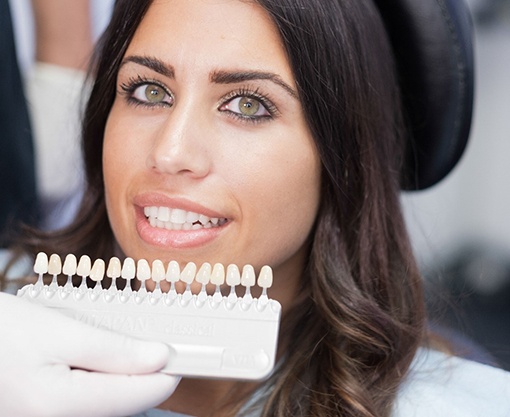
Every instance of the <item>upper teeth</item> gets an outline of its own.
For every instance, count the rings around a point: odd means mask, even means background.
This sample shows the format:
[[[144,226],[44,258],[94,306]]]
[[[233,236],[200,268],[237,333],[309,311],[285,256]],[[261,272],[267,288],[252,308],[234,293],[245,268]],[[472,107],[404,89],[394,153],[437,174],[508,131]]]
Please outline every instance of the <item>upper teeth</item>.
[[[224,224],[227,220],[224,218],[219,218],[209,217],[202,214],[175,208],[151,206],[146,206],[144,209],[144,213],[153,227],[158,227],[173,230],[193,230],[201,228],[208,228]]]

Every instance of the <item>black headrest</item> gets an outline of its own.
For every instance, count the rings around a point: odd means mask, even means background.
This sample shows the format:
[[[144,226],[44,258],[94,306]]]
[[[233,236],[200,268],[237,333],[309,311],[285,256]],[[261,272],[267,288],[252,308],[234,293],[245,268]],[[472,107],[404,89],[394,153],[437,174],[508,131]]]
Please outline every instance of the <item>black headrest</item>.
[[[457,163],[465,148],[470,131],[473,102],[474,79],[473,46],[473,28],[470,13],[463,0],[375,0],[385,23],[396,56],[404,103],[406,116],[410,124],[411,136],[408,142],[405,171],[402,176],[402,188],[406,190],[417,190],[426,188],[440,181]]]

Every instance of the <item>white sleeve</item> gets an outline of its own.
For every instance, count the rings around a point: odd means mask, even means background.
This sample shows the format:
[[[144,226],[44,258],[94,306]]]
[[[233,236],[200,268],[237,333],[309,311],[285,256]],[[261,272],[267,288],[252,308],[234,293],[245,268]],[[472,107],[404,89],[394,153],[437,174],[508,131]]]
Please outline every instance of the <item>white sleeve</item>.
[[[413,363],[409,376],[402,386],[398,395],[394,410],[393,417],[510,417],[510,373],[493,367],[451,356],[435,351],[422,349],[418,354]]]
[[[26,77],[26,95],[32,124],[36,159],[36,175],[39,195],[42,200],[56,201],[67,198],[75,192],[81,184],[82,172],[81,151],[80,146],[82,101],[86,96],[84,88],[85,72],[49,64],[37,62],[29,71]]]

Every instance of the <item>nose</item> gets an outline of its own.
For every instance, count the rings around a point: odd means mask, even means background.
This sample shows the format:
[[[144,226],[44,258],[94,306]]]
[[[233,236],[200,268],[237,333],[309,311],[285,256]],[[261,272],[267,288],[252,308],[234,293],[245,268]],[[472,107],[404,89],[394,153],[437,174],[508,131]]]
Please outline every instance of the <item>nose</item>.
[[[176,105],[169,113],[166,120],[155,130],[151,149],[148,155],[146,164],[149,169],[162,174],[182,175],[194,178],[200,178],[205,176],[209,173],[211,165],[207,129],[204,118],[188,107]]]

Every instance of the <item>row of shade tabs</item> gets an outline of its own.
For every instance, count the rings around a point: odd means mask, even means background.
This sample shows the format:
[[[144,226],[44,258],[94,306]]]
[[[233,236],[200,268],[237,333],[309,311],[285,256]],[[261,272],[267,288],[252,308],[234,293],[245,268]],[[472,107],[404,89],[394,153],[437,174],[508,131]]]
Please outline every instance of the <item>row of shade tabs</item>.
[[[193,282],[197,282],[204,287],[209,284],[215,285],[218,289],[225,284],[229,286],[234,290],[236,286],[241,285],[249,292],[250,287],[257,285],[266,293],[267,289],[271,287],[273,280],[272,269],[266,265],[261,268],[257,278],[254,267],[248,264],[243,267],[242,272],[236,264],[230,264],[226,267],[220,263],[212,264],[205,262],[199,267],[193,262],[188,262],[182,269],[177,261],[171,261],[166,265],[162,260],[153,260],[151,266],[146,259],[135,260],[129,257],[125,258],[123,262],[117,257],[113,257],[109,260],[107,268],[104,259],[96,259],[93,263],[89,255],[82,255],[78,261],[74,254],[67,254],[63,263],[59,254],[53,254],[48,257],[45,252],[38,252],[34,264],[34,272],[39,275],[38,285],[42,285],[44,274],[53,275],[51,286],[57,285],[57,277],[61,275],[68,275],[68,284],[74,275],[82,278],[82,285],[86,285],[87,277],[99,285],[105,276],[111,279],[111,286],[116,289],[116,279],[120,278],[127,281],[126,287],[130,287],[130,282],[136,278],[141,284],[141,288],[145,290],[145,282],[150,279],[154,281],[156,290],[160,291],[160,283],[165,281],[171,284],[171,290],[175,290],[174,285],[180,281],[187,285],[187,291]]]

